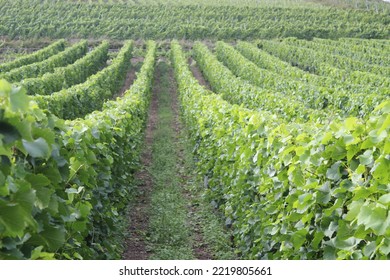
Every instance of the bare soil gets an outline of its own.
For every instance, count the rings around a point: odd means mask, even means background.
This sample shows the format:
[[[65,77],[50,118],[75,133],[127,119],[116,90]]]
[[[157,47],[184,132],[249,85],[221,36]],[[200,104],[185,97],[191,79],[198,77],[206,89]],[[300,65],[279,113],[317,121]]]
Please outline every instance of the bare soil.
[[[132,65],[136,65],[136,64],[144,61],[144,57],[135,57],[131,58],[131,63]]]
[[[136,74],[139,68],[137,65],[138,63],[143,62],[144,58],[142,57],[133,57],[135,58],[131,58],[131,67],[127,74],[125,82],[121,89],[118,93],[113,96],[113,99],[116,99],[118,97],[122,97],[124,94],[130,87],[133,83],[136,78]]]
[[[191,70],[194,76],[198,81],[200,85],[204,86],[206,89],[211,90],[211,86],[210,85],[205,79],[199,68],[196,64],[196,63],[191,56],[190,58],[189,56],[188,63],[190,67],[190,71]]]

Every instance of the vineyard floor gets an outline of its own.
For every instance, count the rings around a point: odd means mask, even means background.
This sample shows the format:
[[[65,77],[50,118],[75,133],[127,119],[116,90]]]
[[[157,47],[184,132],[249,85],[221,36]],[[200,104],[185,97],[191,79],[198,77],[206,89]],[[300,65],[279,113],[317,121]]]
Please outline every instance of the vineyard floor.
[[[191,56],[190,58],[189,56],[188,63],[190,65],[190,69],[195,78],[198,80],[199,84],[205,87],[210,90],[211,90],[211,86],[210,85],[203,76],[200,70]]]
[[[157,92],[154,87],[152,93],[152,97],[148,115],[148,120],[145,132],[144,145],[141,157],[141,162],[142,168],[136,173],[137,195],[134,197],[133,202],[129,209],[129,236],[124,247],[126,248],[123,257],[124,259],[135,260],[145,260],[149,258],[150,253],[147,249],[145,237],[146,235],[148,224],[148,214],[150,203],[150,196],[152,191],[153,183],[152,175],[149,171],[152,163],[152,154],[153,134],[156,128],[158,104],[157,96]],[[133,67],[128,75],[134,79],[135,75],[135,67]],[[119,95],[123,94],[122,89]],[[128,77],[127,80],[131,80]]]
[[[121,96],[126,92],[126,90],[130,88],[130,87],[133,83],[136,77],[136,73],[140,70],[142,64],[143,58],[139,58],[137,57],[131,59],[131,64],[133,65],[129,71],[128,71],[125,82],[123,86],[117,94],[113,96],[115,98],[114,99]]]
[[[202,199],[200,188],[201,184],[194,171],[192,156],[185,129],[180,120],[180,113],[175,82],[171,66],[167,63],[165,58],[160,58],[156,68],[148,121],[146,129],[144,146],[141,158],[142,168],[136,175],[137,187],[137,195],[129,209],[129,236],[125,244],[126,248],[123,259],[204,259],[235,258],[230,247],[230,236],[225,230],[223,224],[213,211],[212,207]]]

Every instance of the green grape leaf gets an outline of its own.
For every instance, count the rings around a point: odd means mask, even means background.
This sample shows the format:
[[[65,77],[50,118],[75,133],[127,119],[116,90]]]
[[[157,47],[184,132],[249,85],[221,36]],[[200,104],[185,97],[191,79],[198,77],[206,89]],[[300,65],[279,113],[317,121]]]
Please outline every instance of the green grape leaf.
[[[16,112],[18,111],[25,112],[28,110],[29,106],[29,97],[26,95],[25,90],[20,89],[22,88],[12,88],[10,95],[10,101],[11,109]]]
[[[40,158],[48,158],[50,155],[50,149],[45,139],[41,138],[39,138],[31,142],[30,141],[22,140],[23,144],[23,147],[26,149],[27,153],[33,157]]]
[[[34,249],[31,254],[31,260],[55,260],[55,258],[54,253],[52,253],[42,252],[43,248],[43,246],[39,246]]]
[[[295,249],[296,250],[297,250],[304,244],[306,240],[306,236],[308,232],[307,231],[306,229],[301,229],[301,230],[294,232],[291,237],[291,240]]]
[[[50,181],[47,177],[42,174],[28,174],[25,179],[31,184],[33,188],[40,187],[44,187],[50,185]]]
[[[376,162],[373,167],[371,171],[374,178],[379,182],[383,184],[387,184],[389,181],[390,171],[389,173],[390,167],[390,160],[389,160],[385,158],[382,158]]]
[[[319,245],[325,236],[324,233],[320,231],[316,231],[314,235],[314,237],[311,244],[314,249],[318,249],[319,247]]]
[[[65,241],[65,232],[62,228],[50,227],[41,232],[40,236],[45,239],[49,248],[54,251],[60,248]]]
[[[385,237],[385,239],[383,243],[379,248],[380,251],[385,255],[389,255],[390,253],[390,239],[387,237]]]
[[[51,196],[54,192],[54,189],[42,186],[42,185],[38,186],[34,186],[34,188],[36,192],[37,199],[36,204],[38,208],[43,209],[49,207],[50,199],[51,201]]]
[[[366,150],[363,155],[361,155],[358,157],[361,165],[363,165],[367,166],[372,164],[374,159],[372,155],[372,150]]]
[[[389,205],[390,203],[390,192],[389,194],[385,194],[380,197],[378,201],[383,204],[385,205]]]
[[[359,225],[363,225],[367,228],[373,229],[374,233],[375,233],[379,235],[383,235],[386,231],[388,228],[390,221],[389,217],[387,217],[387,212],[385,208],[379,207],[375,207],[375,205],[371,204],[367,205],[362,206],[357,217],[358,226]]]
[[[339,249],[348,250],[352,250],[360,241],[360,240],[353,237],[351,237],[347,239],[339,239],[337,236],[334,240],[334,246]]]
[[[340,166],[340,162],[337,162],[334,164],[327,170],[326,175],[327,178],[334,181],[337,181],[341,179]]]
[[[15,237],[23,237],[23,232],[26,226],[24,220],[24,216],[25,214],[22,207],[18,204],[10,203],[6,204],[6,203],[0,200],[0,225],[4,226],[5,230],[4,236]]]
[[[50,250],[51,251],[55,251],[59,249],[63,244],[65,241],[65,232],[63,228],[49,225],[51,226],[46,226],[46,228],[42,231],[36,234],[35,234],[30,238],[29,243],[36,245],[39,245],[44,244],[46,249]]]
[[[357,127],[359,123],[358,124],[358,119],[355,117],[350,117],[345,120],[345,124],[348,130],[353,130]]]

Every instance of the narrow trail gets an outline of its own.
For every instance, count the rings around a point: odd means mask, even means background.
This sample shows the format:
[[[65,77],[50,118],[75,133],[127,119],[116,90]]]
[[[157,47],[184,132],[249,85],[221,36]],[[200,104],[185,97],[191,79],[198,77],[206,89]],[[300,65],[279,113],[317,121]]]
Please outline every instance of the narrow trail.
[[[118,97],[122,97],[125,92],[130,88],[136,78],[136,74],[139,70],[143,61],[144,58],[142,57],[136,57],[131,59],[131,67],[128,72],[124,83],[122,87],[119,91],[119,92],[114,95],[113,94],[113,99],[115,99]]]
[[[159,104],[157,127],[155,131],[152,150],[153,152],[153,162],[151,167],[151,171],[154,181],[153,192],[151,196],[151,201],[148,237],[149,245],[152,252],[151,259],[193,259],[194,255],[192,251],[191,232],[187,223],[187,203],[182,194],[183,187],[179,173],[178,159],[177,146],[175,140],[179,128],[176,124],[175,117],[175,112],[172,107],[172,93],[176,91],[175,84],[171,83],[172,72],[171,68],[164,57],[160,57],[156,68],[156,72],[160,77],[157,87]]]
[[[205,87],[206,89],[211,90],[211,87],[207,80],[204,77],[202,73],[197,65],[195,60],[191,57],[188,58],[188,63],[190,67],[190,69],[195,78],[198,80],[199,84]]]
[[[174,114],[173,127],[175,134],[175,140],[177,151],[179,173],[182,184],[186,187],[182,190],[184,198],[188,203],[187,207],[188,213],[188,225],[192,230],[191,234],[193,255],[196,259],[203,260],[209,260],[213,258],[209,248],[205,242],[202,234],[202,230],[200,222],[196,213],[199,209],[197,209],[198,205],[194,200],[194,194],[188,189],[188,184],[193,183],[191,174],[188,169],[190,168],[188,160],[185,154],[185,143],[183,141],[185,138],[183,131],[183,125],[180,120],[179,99],[178,100],[177,84],[175,80],[172,67],[169,68],[169,79],[172,90],[169,91],[172,100],[171,107]]]
[[[136,173],[137,194],[129,208],[129,219],[128,238],[125,244],[126,250],[123,255],[123,259],[135,260],[156,259],[198,259],[203,260],[219,258],[232,258],[230,254],[224,253],[230,249],[222,228],[208,205],[202,202],[200,189],[194,169],[192,157],[185,129],[181,122],[177,86],[174,76],[172,67],[165,57],[159,57],[156,65],[149,116],[145,136],[145,143],[141,158],[142,169]],[[205,237],[205,232],[209,233]]]
[[[145,238],[149,222],[148,214],[150,203],[150,197],[153,187],[153,179],[150,170],[152,162],[152,156],[153,134],[156,128],[158,107],[159,107],[157,95],[157,87],[160,82],[160,76],[156,71],[154,83],[152,90],[151,102],[148,114],[148,119],[145,132],[145,144],[141,156],[141,162],[142,168],[135,175],[136,180],[138,183],[137,195],[134,199],[129,212],[129,222],[130,226],[128,230],[129,237],[126,241],[126,251],[124,252],[123,259],[134,260],[145,260],[149,258],[150,254],[146,246]]]

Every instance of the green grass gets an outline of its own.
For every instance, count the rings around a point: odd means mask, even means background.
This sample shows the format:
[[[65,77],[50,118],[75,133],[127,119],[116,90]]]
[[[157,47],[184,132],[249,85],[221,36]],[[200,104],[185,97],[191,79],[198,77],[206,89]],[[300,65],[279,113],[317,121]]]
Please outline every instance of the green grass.
[[[190,233],[187,223],[187,213],[186,202],[183,196],[178,173],[177,161],[178,161],[175,144],[175,132],[172,126],[174,118],[174,113],[171,108],[172,99],[170,93],[170,83],[168,73],[168,65],[164,62],[160,62],[157,66],[157,72],[161,73],[158,96],[159,105],[157,126],[153,136],[152,156],[153,160],[151,168],[151,172],[154,182],[154,187],[151,199],[150,221],[149,228],[149,245],[152,252],[151,259],[193,259],[192,249],[190,239]]]
[[[150,170],[153,180],[153,186],[149,216],[149,227],[147,235],[148,249],[152,252],[150,259],[195,259],[194,247],[202,245],[195,241],[195,228],[199,228],[199,233],[205,246],[204,250],[208,251],[213,259],[238,259],[233,252],[230,240],[230,234],[226,231],[223,220],[216,210],[201,196],[204,190],[201,178],[197,175],[191,151],[191,146],[185,130],[175,131],[173,123],[179,119],[172,108],[172,104],[176,101],[170,92],[176,85],[172,83],[169,75],[171,66],[162,60],[156,67],[156,72],[161,78],[154,81],[158,84],[157,91],[159,103],[156,128],[153,133],[152,156],[152,163]]]

